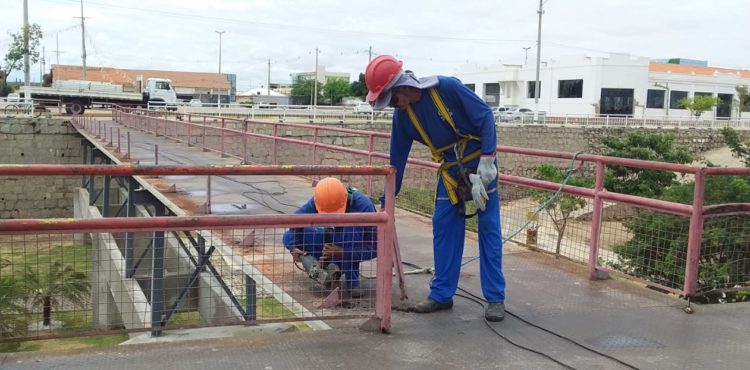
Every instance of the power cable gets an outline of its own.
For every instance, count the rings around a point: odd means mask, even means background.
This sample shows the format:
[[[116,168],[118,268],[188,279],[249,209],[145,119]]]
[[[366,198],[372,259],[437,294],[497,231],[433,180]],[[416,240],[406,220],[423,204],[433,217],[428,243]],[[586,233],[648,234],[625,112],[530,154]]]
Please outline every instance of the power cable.
[[[577,151],[573,156],[566,172],[566,177],[564,178],[556,192],[551,196],[529,216],[527,222],[512,234],[503,240],[503,244],[511,240],[528,226],[533,221],[535,216],[545,209],[560,196],[564,187],[576,171],[575,164],[578,156],[584,152],[582,151]],[[460,264],[463,266],[472,262],[480,258],[479,256],[475,256]]]
[[[589,351],[595,354],[606,358],[616,362],[631,369],[639,370],[639,368],[615,357],[592,348],[573,339],[531,322],[507,310],[506,313],[515,318],[533,327],[559,338],[567,341],[579,347]],[[486,301],[482,298],[466,289],[459,286],[457,289],[472,297],[475,302],[481,301],[483,305]],[[462,295],[458,295],[464,298],[468,298]],[[493,327],[493,331],[497,332]],[[487,322],[486,318],[484,322]]]

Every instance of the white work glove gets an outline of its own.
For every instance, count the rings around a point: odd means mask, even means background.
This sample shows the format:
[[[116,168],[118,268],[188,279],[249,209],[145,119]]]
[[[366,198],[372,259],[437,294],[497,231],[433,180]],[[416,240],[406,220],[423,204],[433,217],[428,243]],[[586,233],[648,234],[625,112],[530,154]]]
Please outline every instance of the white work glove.
[[[472,185],[471,194],[472,192],[472,198],[475,205],[478,210],[484,211],[486,207],[486,201],[488,200],[488,196],[484,185],[479,175],[475,174],[470,174],[469,179]]]
[[[496,180],[498,172],[497,168],[495,164],[495,154],[491,155],[484,155],[480,156],[479,165],[478,163],[477,173],[480,177],[482,182],[486,188],[489,188],[493,181],[497,181]]]

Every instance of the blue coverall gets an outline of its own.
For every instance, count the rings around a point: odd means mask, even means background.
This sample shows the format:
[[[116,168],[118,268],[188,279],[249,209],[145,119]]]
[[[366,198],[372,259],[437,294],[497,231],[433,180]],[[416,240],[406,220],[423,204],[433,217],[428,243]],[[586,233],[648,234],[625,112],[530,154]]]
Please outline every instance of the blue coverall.
[[[465,239],[465,218],[461,208],[451,204],[442,179],[438,177],[436,204],[433,216],[433,246],[435,265],[435,278],[432,282],[429,298],[439,303],[451,301],[458,284]],[[452,117],[460,134],[479,136],[482,141],[470,140],[464,152],[465,156],[478,150],[484,155],[494,155],[496,151],[496,133],[493,114],[490,108],[472,91],[467,88],[457,79],[452,77],[438,76],[437,90]],[[500,223],[499,197],[496,180],[486,189],[489,197],[486,203],[486,210],[478,212],[478,226],[481,285],[484,297],[490,303],[505,302],[505,281],[502,271],[502,241]],[[396,195],[400,190],[406,164],[413,141],[424,142],[405,110],[398,109],[394,112],[390,146],[390,163],[397,169]],[[423,89],[420,100],[412,104],[412,108],[435,148],[440,148],[458,141],[456,133],[441,117],[427,89]],[[445,162],[456,162],[456,156],[452,149],[444,152]],[[467,170],[477,170],[478,158],[464,165]],[[453,166],[448,172],[459,182],[458,166]]]
[[[332,244],[342,247],[344,254],[343,258],[330,260],[331,263],[336,263],[344,274],[344,288],[352,288],[360,286],[360,262],[370,260],[377,256],[377,232],[376,227],[366,226],[333,227]],[[318,259],[323,255],[323,249],[325,242],[325,229],[321,227],[306,227],[304,228],[293,228],[286,231],[283,236],[284,247],[290,251],[297,248]],[[358,192],[352,192],[346,212],[360,213],[375,212],[376,210],[371,200],[363,194]],[[299,214],[318,214],[313,197],[294,213]]]

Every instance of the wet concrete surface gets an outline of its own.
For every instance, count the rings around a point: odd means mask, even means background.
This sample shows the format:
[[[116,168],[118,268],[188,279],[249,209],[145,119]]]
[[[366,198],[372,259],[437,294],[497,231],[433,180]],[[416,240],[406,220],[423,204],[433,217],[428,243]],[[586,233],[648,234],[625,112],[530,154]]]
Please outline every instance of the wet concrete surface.
[[[685,302],[621,279],[588,281],[586,267],[507,244],[504,253],[504,270],[507,282],[507,319],[499,323],[484,323],[482,306],[469,299],[455,296],[453,310],[427,314],[418,314],[394,310],[391,334],[364,332],[358,329],[361,320],[330,321],[334,330],[189,341],[182,343],[121,346],[103,350],[62,353],[0,355],[0,369],[40,369],[61,368],[90,369],[179,368],[184,369],[229,368],[272,369],[396,369],[556,369],[564,366],[532,350],[541,352],[575,369],[745,369],[750,361],[750,330],[750,305],[746,303],[696,306],[692,315],[682,312]],[[257,201],[260,207],[252,212],[290,212],[313,193],[308,180],[284,178],[253,179],[253,185],[231,180],[219,180],[219,189],[226,192],[221,204],[239,204]],[[431,223],[430,219],[398,210],[397,224],[403,260],[422,266],[432,266]],[[132,133],[138,140],[159,143],[159,148],[173,158],[188,157],[201,164],[234,162],[210,153],[195,154],[196,149],[139,133]],[[463,267],[460,286],[469,292],[481,296],[477,261]],[[423,299],[428,291],[430,275],[408,275],[407,286],[411,300]],[[198,191],[205,181],[195,177],[196,183],[174,180],[178,187]],[[469,258],[477,254],[477,241],[469,234],[464,255]],[[398,301],[397,285],[394,278],[394,308],[405,308],[414,302]],[[276,192],[273,196],[263,195],[264,191]]]

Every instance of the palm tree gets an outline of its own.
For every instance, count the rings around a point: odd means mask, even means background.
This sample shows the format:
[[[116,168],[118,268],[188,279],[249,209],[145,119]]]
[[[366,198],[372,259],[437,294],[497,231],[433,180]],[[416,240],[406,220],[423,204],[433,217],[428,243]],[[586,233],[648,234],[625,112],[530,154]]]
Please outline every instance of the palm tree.
[[[19,334],[24,326],[23,316],[26,312],[18,300],[21,296],[21,290],[17,280],[11,275],[0,276],[0,337],[7,337]]]
[[[30,305],[35,308],[42,306],[43,310],[43,325],[48,327],[51,323],[52,308],[55,306],[59,307],[63,300],[73,305],[79,306],[84,303],[89,294],[90,284],[85,273],[75,271],[72,266],[68,265],[63,268],[61,262],[55,262],[47,272],[35,272],[27,267],[22,277],[25,287],[26,298]]]

